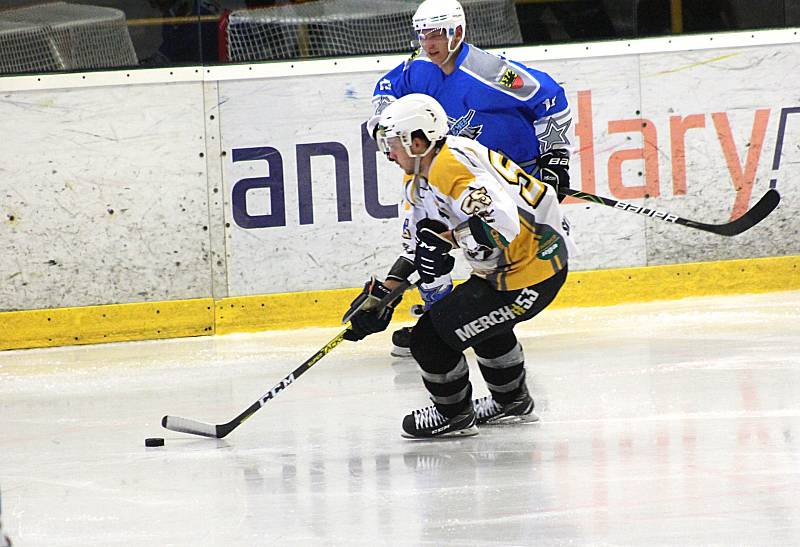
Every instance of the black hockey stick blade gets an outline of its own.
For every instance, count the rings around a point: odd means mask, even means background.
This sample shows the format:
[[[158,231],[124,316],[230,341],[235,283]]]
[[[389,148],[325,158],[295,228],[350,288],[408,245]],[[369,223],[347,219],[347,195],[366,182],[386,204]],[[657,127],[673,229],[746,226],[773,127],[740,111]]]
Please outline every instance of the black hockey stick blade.
[[[769,189],[759,200],[756,204],[741,216],[730,222],[716,225],[699,223],[689,220],[684,221],[685,225],[725,236],[735,236],[745,231],[754,226],[763,220],[777,207],[780,202],[780,195],[778,191],[774,189]]]
[[[731,222],[720,224],[707,224],[683,218],[667,212],[627,203],[577,190],[569,189],[563,189],[558,192],[564,195],[572,196],[589,202],[596,203],[642,215],[655,219],[686,226],[692,228],[724,236],[735,236],[747,230],[767,217],[778,205],[780,201],[780,194],[774,189],[770,189],[761,197],[757,203],[741,216]]]
[[[331,351],[343,341],[349,328],[342,331],[319,350],[278,383],[274,387],[232,420],[222,424],[211,424],[190,419],[168,415],[163,417],[161,423],[164,428],[172,431],[219,439],[223,438],[249,418],[270,400],[301,376],[306,371]],[[406,280],[395,288],[377,304],[376,309],[383,309],[392,302],[414,283],[410,280]]]

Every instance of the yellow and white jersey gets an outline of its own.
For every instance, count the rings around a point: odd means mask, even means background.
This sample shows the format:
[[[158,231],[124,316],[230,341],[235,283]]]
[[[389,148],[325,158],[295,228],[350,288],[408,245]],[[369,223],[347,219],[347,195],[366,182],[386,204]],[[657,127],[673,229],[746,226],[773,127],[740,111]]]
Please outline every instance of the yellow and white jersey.
[[[405,190],[406,220],[403,227],[403,246],[407,254],[413,254],[416,224],[423,218],[437,219],[453,230],[473,216],[481,218],[490,229],[500,246],[493,248],[479,244],[473,236],[459,231],[456,238],[475,274],[485,279],[498,290],[516,290],[541,282],[563,269],[575,251],[569,225],[559,205],[554,189],[526,173],[509,159],[471,139],[448,135],[445,145],[433,160],[426,180],[408,181]]]

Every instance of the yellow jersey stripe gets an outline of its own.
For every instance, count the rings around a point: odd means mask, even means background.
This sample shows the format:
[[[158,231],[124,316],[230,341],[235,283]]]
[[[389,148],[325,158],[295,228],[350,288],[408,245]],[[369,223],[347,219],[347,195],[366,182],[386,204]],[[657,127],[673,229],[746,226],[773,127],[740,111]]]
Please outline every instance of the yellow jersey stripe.
[[[467,189],[471,183],[475,181],[476,177],[462,162],[457,159],[446,143],[439,153],[435,158],[429,170],[428,177],[429,184],[435,186],[444,194],[454,199],[458,199]]]

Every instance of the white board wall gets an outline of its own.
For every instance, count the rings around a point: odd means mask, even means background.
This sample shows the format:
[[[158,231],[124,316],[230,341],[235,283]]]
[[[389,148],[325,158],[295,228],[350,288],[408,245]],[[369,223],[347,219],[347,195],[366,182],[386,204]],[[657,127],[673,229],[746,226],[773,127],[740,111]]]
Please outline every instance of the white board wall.
[[[207,179],[205,170],[202,88],[196,83],[182,83],[12,92],[3,94],[0,103],[3,141],[0,168],[0,194],[3,216],[0,225],[0,310],[32,309],[201,297],[210,295]]]
[[[191,76],[160,82],[149,70],[122,83],[38,88],[34,80],[0,81],[0,118],[5,139],[0,167],[0,280],[0,311],[300,291],[359,286],[369,273],[384,273],[397,254],[399,171],[378,154],[362,128],[375,80],[402,57],[394,56],[377,68],[316,71],[311,61],[296,75],[270,64],[250,78],[241,66],[196,69]],[[782,192],[783,204],[763,225],[735,238],[722,238],[599,206],[576,203],[566,205],[581,252],[570,265],[577,270],[800,254],[800,225],[794,213],[800,204],[796,167],[800,159],[800,71],[795,70],[800,46],[789,43],[684,51],[609,54],[538,59],[537,50],[523,48],[508,55],[550,73],[567,88],[580,138],[572,166],[573,187],[666,210],[705,222],[724,222],[754,202],[772,183]]]

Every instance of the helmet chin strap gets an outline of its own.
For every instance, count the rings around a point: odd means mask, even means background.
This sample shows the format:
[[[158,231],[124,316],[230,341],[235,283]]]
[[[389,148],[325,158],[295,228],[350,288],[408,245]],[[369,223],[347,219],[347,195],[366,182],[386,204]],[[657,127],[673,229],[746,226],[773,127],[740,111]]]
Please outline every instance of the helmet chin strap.
[[[447,64],[455,53],[456,53],[463,42],[463,33],[462,38],[457,41],[456,46],[451,49],[451,45],[452,41],[456,39],[455,36],[448,38],[448,54],[442,64]],[[456,27],[459,28],[461,27]]]
[[[414,158],[414,169],[413,178],[411,184],[410,192],[408,192],[412,203],[416,204],[414,197],[420,197],[420,172],[421,156],[417,155]]]
[[[422,179],[420,171],[422,159],[428,155],[436,146],[436,142],[431,141],[424,152],[416,154],[412,153],[410,147],[406,147],[406,151],[409,155],[409,156],[414,158],[414,168],[412,185],[416,187],[418,195],[421,186],[419,181]]]

